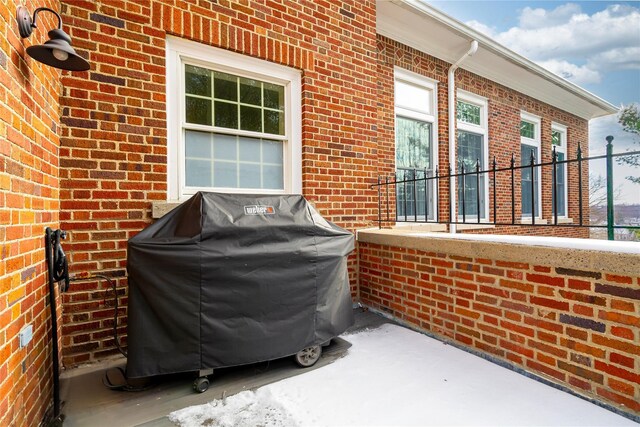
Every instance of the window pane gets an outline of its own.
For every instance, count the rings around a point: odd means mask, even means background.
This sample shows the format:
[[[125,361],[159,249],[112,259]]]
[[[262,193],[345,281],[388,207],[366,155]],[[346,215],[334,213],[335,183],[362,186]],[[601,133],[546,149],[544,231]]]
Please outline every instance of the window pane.
[[[557,207],[559,216],[566,216],[566,201],[565,197],[566,181],[565,172],[566,168],[566,164],[556,164],[556,193],[558,198]],[[566,160],[563,152],[557,152],[557,161],[560,162]],[[555,216],[555,197],[552,191],[552,212]]]
[[[237,165],[235,162],[217,161],[214,164],[214,179],[213,186],[218,187],[224,187],[237,188]]]
[[[234,129],[238,129],[238,108],[237,104],[233,104],[225,102],[215,101],[215,126]]]
[[[521,165],[530,165],[533,158],[533,164],[537,163],[537,147],[531,145],[523,144],[521,146]]]
[[[216,160],[226,160],[237,161],[237,138],[234,136],[215,134],[214,137],[214,156]]]
[[[562,136],[561,132],[556,131],[552,131],[552,144],[556,146],[562,146]]]
[[[403,168],[431,169],[431,123],[400,117],[396,117],[396,166],[398,169]]]
[[[185,121],[188,123],[225,128],[224,134],[184,129],[184,174],[186,186],[195,187],[246,188],[284,190],[284,147],[286,142],[238,136],[239,131],[247,131],[285,136],[285,86],[239,76],[192,65],[185,64]]]
[[[244,106],[240,106],[240,122],[240,129],[248,131],[262,132],[262,117],[261,110],[258,108]]]
[[[240,172],[239,176],[240,180],[240,188],[253,188],[257,189],[261,188],[261,168],[260,164],[254,164],[240,163]]]
[[[262,188],[267,189],[283,189],[283,170],[281,166],[274,166],[264,165],[263,168],[263,183]]]
[[[284,110],[284,87],[277,85],[268,83],[264,83],[264,107],[269,108],[275,109]]]
[[[187,159],[193,158],[206,159],[211,159],[212,154],[211,151],[212,145],[211,138],[211,134],[204,132],[191,131],[187,130],[185,133],[185,153]]]
[[[240,162],[260,162],[261,141],[256,139],[244,138],[239,138],[239,158]]]
[[[431,174],[431,123],[396,116],[396,166],[398,180],[414,179],[414,169],[416,169],[416,178],[423,181],[402,183],[396,186],[397,212],[399,220],[415,219],[416,217],[424,219],[428,208],[428,219],[434,219],[433,196],[434,192],[433,181],[425,183],[424,179],[425,169]]]
[[[185,65],[185,87],[186,93],[191,94],[209,97],[211,97],[211,71],[203,68],[190,65]]]
[[[214,96],[216,99],[220,99],[232,101],[237,101],[237,77],[226,73],[216,72],[214,74]]]
[[[483,137],[482,135],[464,131],[458,131],[458,170],[460,170],[460,163],[464,163],[465,173],[472,170],[475,171],[477,162],[480,161],[480,170],[484,170],[484,160]]]
[[[425,170],[416,170],[414,176],[414,170],[401,170],[397,170],[397,179],[401,181],[410,180],[397,185],[396,187],[397,209],[397,216],[399,220],[416,220],[414,219],[424,220],[428,210],[427,220],[434,220],[434,209],[433,205],[435,192],[435,180],[425,181]],[[434,176],[433,172],[427,172],[428,177]],[[412,181],[415,177],[416,181]]]
[[[480,125],[480,112],[481,110],[479,106],[461,101],[457,101],[457,119],[464,122],[477,125]]]
[[[535,207],[536,215],[539,210],[538,189],[538,168],[534,166],[533,177],[533,184],[532,179],[531,168],[527,167],[521,169],[521,187],[522,209],[522,215],[525,217],[531,217],[533,209],[533,202],[535,202]],[[532,152],[534,156],[534,165],[537,161],[536,157],[537,151],[536,147],[525,144],[521,144],[521,166],[530,165]],[[532,197],[532,184],[533,186],[533,200]]]
[[[186,159],[186,171],[185,178],[187,186],[198,187],[208,187],[212,186],[211,177],[211,162],[208,160],[194,160]]]
[[[462,165],[464,165],[465,174],[470,173],[472,175],[465,175],[463,184],[462,177],[458,178],[458,216],[475,216],[477,219],[478,211],[478,198],[480,203],[480,211],[481,219],[484,218],[485,204],[485,196],[484,185],[485,175],[480,173],[479,177],[475,174],[477,162],[479,161],[480,172],[485,169],[484,149],[484,139],[483,135],[473,133],[464,131],[458,131],[458,172],[461,172]]]
[[[186,98],[186,121],[190,123],[206,125],[211,125],[212,121],[211,114],[211,101],[207,99],[195,98],[188,96]]]
[[[535,138],[535,127],[534,123],[532,123],[522,120],[521,122],[520,129],[520,133],[522,137],[525,137],[533,139]]]
[[[186,121],[190,123],[234,129],[281,135],[285,135],[284,86],[259,81],[190,65],[186,65]],[[213,86],[213,96],[211,90],[211,78],[212,74],[214,79]],[[213,97],[213,102],[209,99],[202,98],[202,96]]]
[[[186,131],[186,185],[201,187],[254,188],[262,188],[282,190],[284,187],[283,142],[219,134],[211,134],[204,132]]]
[[[269,163],[278,165],[282,165],[283,161],[283,147],[282,143],[275,141],[262,141],[263,157],[263,163]]]
[[[560,165],[557,165],[558,171],[557,176],[558,182],[560,182],[564,183],[564,164]],[[557,154],[557,162],[561,162],[565,160],[565,156],[564,153],[560,152],[556,152]]]
[[[279,135],[284,135],[284,113],[276,111],[264,110],[264,132],[267,133]]]
[[[260,106],[262,105],[262,94],[261,83],[258,81],[244,78],[240,78],[240,102],[243,103],[255,105]]]
[[[484,218],[485,195],[484,188],[484,178],[481,174],[479,178],[474,174],[464,176],[464,187],[462,184],[462,177],[458,178],[458,215],[466,220],[470,217],[475,217],[477,220],[478,210],[478,201],[480,204],[480,219]]]
[[[414,111],[428,114],[431,113],[431,102],[432,92],[426,88],[401,81],[396,81],[395,88],[395,105]]]

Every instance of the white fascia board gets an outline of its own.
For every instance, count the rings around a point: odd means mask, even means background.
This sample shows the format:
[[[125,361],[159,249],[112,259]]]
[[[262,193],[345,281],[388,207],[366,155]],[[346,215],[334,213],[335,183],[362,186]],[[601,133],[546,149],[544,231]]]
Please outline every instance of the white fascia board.
[[[462,68],[585,119],[589,119],[616,113],[618,108],[597,96],[549,71],[494,41],[494,40],[419,0],[377,0],[377,33],[451,63],[468,49],[469,41],[476,40],[479,44],[479,51],[465,62]]]

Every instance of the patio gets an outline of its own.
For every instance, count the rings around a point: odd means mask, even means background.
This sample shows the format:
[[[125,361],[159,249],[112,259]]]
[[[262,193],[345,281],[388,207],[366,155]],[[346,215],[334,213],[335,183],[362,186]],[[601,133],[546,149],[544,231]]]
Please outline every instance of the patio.
[[[192,374],[168,376],[159,380],[154,387],[139,393],[114,392],[105,388],[100,381],[105,369],[124,365],[123,359],[69,371],[62,376],[62,397],[65,402],[66,426],[134,426],[176,426],[168,417],[171,412],[223,398],[223,403],[182,411],[171,418],[184,426],[201,425],[254,425],[257,421],[271,425],[580,425],[636,425],[633,421],[576,397],[423,335],[390,323],[388,319],[370,311],[356,309],[356,325],[347,332],[345,339],[336,339],[315,367],[307,370],[297,369],[289,359],[216,371],[210,389],[201,395],[191,391]],[[238,393],[261,388],[259,393]],[[263,419],[264,413],[272,414],[270,420]],[[224,418],[215,418],[224,413]]]
[[[299,369],[290,359],[282,359],[264,363],[216,370],[209,388],[204,394],[194,393],[191,387],[195,377],[193,373],[181,374],[163,377],[157,381],[155,385],[142,392],[118,392],[107,389],[102,383],[105,370],[125,366],[126,362],[124,358],[118,357],[102,363],[69,370],[61,375],[61,396],[64,403],[65,426],[122,426],[145,425],[151,426],[174,425],[166,417],[169,413],[186,407],[205,403],[238,393],[244,390],[255,389],[268,384],[326,366],[345,354],[350,345],[346,340],[335,339],[330,346],[324,349],[322,358],[312,367],[305,370]],[[356,323],[349,332],[378,327],[389,320],[369,312],[356,311]]]

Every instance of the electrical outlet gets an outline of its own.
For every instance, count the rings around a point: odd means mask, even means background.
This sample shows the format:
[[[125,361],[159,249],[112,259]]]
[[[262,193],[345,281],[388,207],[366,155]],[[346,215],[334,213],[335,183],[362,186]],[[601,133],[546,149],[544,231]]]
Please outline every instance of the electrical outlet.
[[[33,326],[31,325],[27,325],[19,332],[20,348],[22,348],[26,347],[33,337]]]

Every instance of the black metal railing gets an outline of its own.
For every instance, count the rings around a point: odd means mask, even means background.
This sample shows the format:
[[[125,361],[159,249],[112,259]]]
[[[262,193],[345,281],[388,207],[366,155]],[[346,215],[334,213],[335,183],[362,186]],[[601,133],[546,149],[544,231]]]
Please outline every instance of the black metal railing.
[[[613,218],[613,160],[619,157],[640,156],[640,151],[612,154],[612,137],[607,137],[607,154],[584,158],[579,144],[575,158],[560,160],[554,145],[550,161],[537,163],[533,149],[527,162],[516,166],[516,157],[513,153],[507,166],[500,168],[494,155],[490,168],[482,170],[480,159],[471,165],[461,162],[454,174],[449,164],[446,174],[441,174],[438,168],[433,171],[425,169],[403,169],[390,176],[380,176],[373,186],[378,190],[378,222],[380,229],[385,222],[403,222],[453,224],[484,224],[498,226],[542,226],[607,228],[609,240],[613,240],[613,229],[640,229],[640,225],[615,225]],[[584,214],[588,204],[588,190],[586,204],[584,194],[585,179],[583,172],[583,163],[603,159],[607,161],[607,224],[591,224]],[[542,173],[545,168],[551,168],[551,223],[543,219],[541,206],[545,192],[540,190],[549,176]],[[500,208],[498,202],[498,181],[502,184],[510,185],[510,206]],[[569,165],[575,165],[571,181],[573,187],[577,186],[577,195],[568,193],[569,182],[567,172]],[[450,201],[451,182],[457,181],[457,211]],[[443,210],[439,205],[441,193],[444,189],[449,189],[449,197]],[[578,217],[577,222],[561,220],[569,217],[569,203]],[[476,184],[470,198],[467,189],[469,182]],[[488,189],[493,203],[489,207],[485,206],[489,199],[485,194]],[[521,185],[517,185],[516,178],[519,172]],[[568,195],[558,193],[559,188]],[[394,220],[390,219],[395,209]],[[518,203],[521,209],[517,213]],[[558,175],[563,177],[562,183]]]

